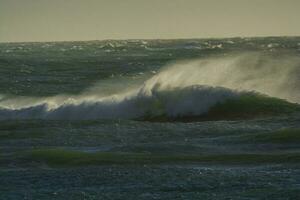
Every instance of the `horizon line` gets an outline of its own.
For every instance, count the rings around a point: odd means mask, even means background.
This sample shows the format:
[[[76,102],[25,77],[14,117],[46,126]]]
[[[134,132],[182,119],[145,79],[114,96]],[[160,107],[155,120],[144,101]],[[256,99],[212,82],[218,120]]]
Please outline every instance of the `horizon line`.
[[[129,41],[136,40],[138,41],[143,40],[147,41],[156,40],[212,40],[227,39],[246,38],[283,38],[292,37],[290,38],[296,37],[300,37],[300,35],[270,35],[266,36],[238,36],[218,37],[193,37],[187,38],[183,37],[175,38],[138,38],[124,39],[120,38],[110,39],[97,39],[77,40],[51,40],[29,41],[0,41],[0,44],[4,44],[31,43],[47,43],[66,42],[82,42],[101,41]]]

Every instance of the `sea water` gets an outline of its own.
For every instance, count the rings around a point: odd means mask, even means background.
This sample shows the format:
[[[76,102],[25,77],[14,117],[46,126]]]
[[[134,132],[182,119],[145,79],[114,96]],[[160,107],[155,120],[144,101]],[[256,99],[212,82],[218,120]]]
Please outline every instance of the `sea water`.
[[[269,37],[262,38],[200,39],[176,40],[140,40],[30,43],[0,43],[0,199],[271,199],[298,199],[300,192],[300,108],[300,37]]]

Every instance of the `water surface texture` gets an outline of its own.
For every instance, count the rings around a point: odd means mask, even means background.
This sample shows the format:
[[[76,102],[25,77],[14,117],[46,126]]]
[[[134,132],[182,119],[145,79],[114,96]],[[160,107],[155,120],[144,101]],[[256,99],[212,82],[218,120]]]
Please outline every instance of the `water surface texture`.
[[[270,37],[263,38],[200,39],[178,40],[142,40],[29,43],[0,43],[0,199],[187,199],[300,199],[300,37]]]

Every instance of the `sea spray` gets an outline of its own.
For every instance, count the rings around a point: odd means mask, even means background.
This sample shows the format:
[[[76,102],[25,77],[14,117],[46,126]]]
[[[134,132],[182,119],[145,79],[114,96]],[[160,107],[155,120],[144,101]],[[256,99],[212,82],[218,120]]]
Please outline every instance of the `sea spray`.
[[[218,57],[182,62],[171,64],[162,69],[159,73],[150,78],[140,85],[132,83],[122,92],[116,88],[123,86],[126,81],[124,78],[120,85],[112,85],[115,87],[106,96],[102,87],[95,87],[86,91],[79,95],[59,95],[52,97],[44,97],[40,98],[28,97],[19,97],[7,98],[0,100],[1,114],[0,119],[70,119],[108,119],[121,118],[128,119],[153,118],[163,116],[170,118],[200,116],[206,113],[215,105],[230,99],[245,95],[253,94],[259,97],[259,93],[265,94],[273,97],[285,99],[294,102],[299,102],[299,89],[300,81],[297,75],[300,71],[299,66],[300,62],[299,58],[284,55],[279,59],[269,54],[247,53],[232,56]],[[109,83],[103,86],[110,87]]]

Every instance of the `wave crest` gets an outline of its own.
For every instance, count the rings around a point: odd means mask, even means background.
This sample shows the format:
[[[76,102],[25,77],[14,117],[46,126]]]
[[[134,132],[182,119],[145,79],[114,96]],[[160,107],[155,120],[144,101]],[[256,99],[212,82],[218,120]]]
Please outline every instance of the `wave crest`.
[[[189,115],[200,115],[208,111],[210,107],[229,98],[233,98],[239,96],[239,93],[225,88],[204,86],[192,86],[184,88],[175,88],[168,90],[160,90],[156,88],[152,88],[151,93],[145,93],[144,88],[142,88],[134,93],[132,92],[129,94],[121,96],[112,96],[96,101],[83,101],[79,103],[64,103],[55,108],[51,108],[51,105],[43,101],[41,104],[36,105],[19,109],[4,109],[0,110],[0,118],[3,119],[29,119],[41,118],[44,119],[104,119],[106,118],[111,119],[115,118],[136,119],[150,116],[155,117],[160,116],[177,117]]]
[[[53,97],[37,98],[30,97],[22,98],[12,98],[1,96],[0,101],[0,119],[112,119],[120,118],[127,119],[175,119],[204,116],[233,116],[245,116],[238,113],[237,106],[252,107],[256,109],[253,114],[274,114],[287,113],[283,110],[293,110],[297,105],[281,100],[260,95],[257,92],[299,103],[299,89],[300,81],[298,77],[300,70],[300,59],[293,57],[286,57],[280,61],[270,55],[251,54],[243,55],[219,58],[206,59],[184,63],[179,63],[168,66],[159,73],[147,80],[140,86],[135,86],[131,89],[127,89],[126,92],[116,92],[112,94],[106,95],[95,90],[91,90],[80,95],[76,96],[61,95]],[[226,109],[220,107],[220,104],[227,102]],[[228,104],[229,99],[236,100],[234,103]],[[248,113],[253,110],[246,109],[242,112]],[[244,97],[251,97],[246,102]],[[275,109],[278,104],[280,109]],[[270,109],[265,109],[269,107],[273,107]],[[228,112],[230,110],[235,112]]]

